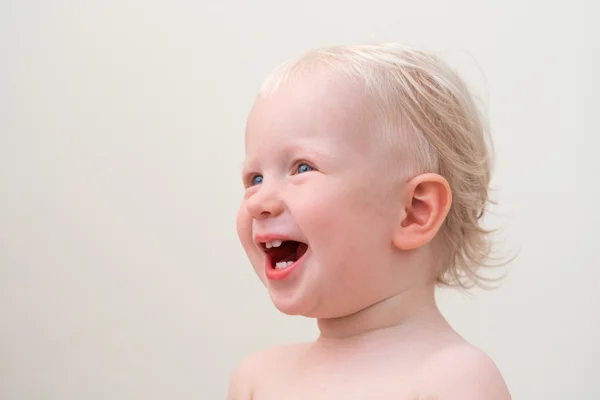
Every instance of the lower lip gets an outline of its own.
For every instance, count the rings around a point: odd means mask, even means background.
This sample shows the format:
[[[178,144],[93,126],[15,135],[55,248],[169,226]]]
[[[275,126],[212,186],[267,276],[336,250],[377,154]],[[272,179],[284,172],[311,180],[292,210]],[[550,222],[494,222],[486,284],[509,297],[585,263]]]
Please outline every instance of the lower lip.
[[[290,276],[290,275],[295,269],[299,268],[305,259],[306,254],[305,252],[298,260],[288,267],[281,269],[276,269],[272,267],[270,261],[268,257],[265,258],[265,267],[266,275],[267,279],[275,281],[283,280]]]

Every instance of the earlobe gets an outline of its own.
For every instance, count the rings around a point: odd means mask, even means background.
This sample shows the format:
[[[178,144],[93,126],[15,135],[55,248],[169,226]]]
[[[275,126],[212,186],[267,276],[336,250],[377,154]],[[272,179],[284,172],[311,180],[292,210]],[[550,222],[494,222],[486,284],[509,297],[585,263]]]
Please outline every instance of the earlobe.
[[[434,238],[442,225],[449,211],[452,200],[451,188],[446,180],[438,174],[428,173],[417,176],[407,183],[405,187],[405,200],[404,211],[395,231],[393,241],[395,246],[402,250],[413,250],[426,244]]]

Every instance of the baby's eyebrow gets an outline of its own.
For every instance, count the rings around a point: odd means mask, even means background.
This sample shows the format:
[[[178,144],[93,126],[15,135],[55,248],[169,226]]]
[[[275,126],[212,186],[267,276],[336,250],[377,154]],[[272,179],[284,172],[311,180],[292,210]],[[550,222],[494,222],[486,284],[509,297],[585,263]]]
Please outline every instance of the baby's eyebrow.
[[[307,158],[307,161],[326,162],[332,155],[322,151],[312,146],[306,145],[293,145],[279,150],[280,152],[278,156],[280,162],[289,162],[290,160],[297,159]],[[246,159],[239,164],[240,172],[243,177],[250,173],[256,172],[259,168],[257,164],[260,164],[260,160],[255,158]]]
[[[257,167],[253,166],[252,163],[247,160],[245,160],[239,164],[239,171],[242,178],[243,179],[245,179],[248,174],[252,173],[257,172]]]
[[[324,153],[320,151],[313,147],[305,146],[295,146],[288,149],[288,154],[293,157],[306,156],[320,158],[324,158],[326,157]]]

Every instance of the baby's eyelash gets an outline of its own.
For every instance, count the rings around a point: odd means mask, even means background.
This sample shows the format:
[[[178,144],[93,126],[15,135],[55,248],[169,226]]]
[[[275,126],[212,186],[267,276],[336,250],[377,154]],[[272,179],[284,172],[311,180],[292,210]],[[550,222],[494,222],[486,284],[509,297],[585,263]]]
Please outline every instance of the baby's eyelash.
[[[243,183],[246,188],[253,186],[254,186],[254,182],[253,184],[254,179],[258,176],[261,176],[261,174],[255,173],[248,173],[243,175]]]
[[[296,175],[308,172],[317,170],[313,163],[303,160],[298,160],[293,163],[290,171],[292,175]],[[243,173],[242,179],[245,188],[249,188],[257,185],[262,183],[263,177],[262,173],[252,172]],[[299,168],[303,165],[307,167],[303,171],[299,171]]]
[[[293,174],[297,174],[300,166],[305,165],[310,168],[309,171],[315,170],[317,170],[316,169],[313,164],[304,160],[298,160],[300,161],[296,161],[293,165],[292,172]],[[307,172],[309,172],[308,171],[304,171]]]

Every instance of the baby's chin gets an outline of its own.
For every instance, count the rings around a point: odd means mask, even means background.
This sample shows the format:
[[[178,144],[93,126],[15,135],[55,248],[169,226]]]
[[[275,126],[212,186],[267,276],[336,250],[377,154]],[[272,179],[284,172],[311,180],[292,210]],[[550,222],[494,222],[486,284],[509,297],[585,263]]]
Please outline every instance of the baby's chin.
[[[318,309],[318,303],[316,300],[316,296],[301,290],[291,291],[283,291],[269,288],[269,294],[272,302],[279,312],[291,316],[302,316],[310,318],[314,318],[316,309]]]
[[[269,294],[272,302],[278,311],[289,316],[302,316],[307,318],[322,319],[338,318],[349,314],[348,310],[345,309],[344,305],[338,302],[327,301],[326,296],[321,295],[308,291],[298,291],[294,293],[285,293],[269,290]]]

